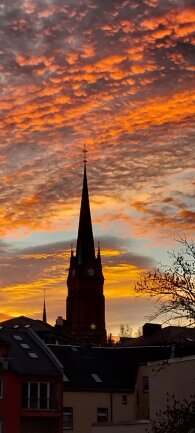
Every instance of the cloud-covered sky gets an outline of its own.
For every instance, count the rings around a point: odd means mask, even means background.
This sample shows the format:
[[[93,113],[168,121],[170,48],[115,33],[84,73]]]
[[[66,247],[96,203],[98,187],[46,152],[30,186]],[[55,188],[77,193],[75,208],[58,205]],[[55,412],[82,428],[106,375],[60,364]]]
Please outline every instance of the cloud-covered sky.
[[[140,272],[161,260],[167,261],[167,250],[175,249],[174,239],[185,235],[193,238],[195,215],[194,203],[195,193],[194,171],[195,59],[195,11],[192,0],[30,0],[2,0],[0,7],[0,79],[1,87],[0,110],[0,241],[1,265],[0,292],[1,318],[24,314],[40,319],[42,313],[43,293],[45,288],[48,317],[52,323],[59,314],[65,316],[66,280],[71,242],[76,241],[83,169],[82,164],[82,150],[85,143],[88,151],[88,176],[95,241],[101,242],[105,279],[105,290],[107,310],[107,328],[116,334],[122,322],[134,327],[141,326],[152,307],[145,299],[135,299],[133,293],[134,284]]]

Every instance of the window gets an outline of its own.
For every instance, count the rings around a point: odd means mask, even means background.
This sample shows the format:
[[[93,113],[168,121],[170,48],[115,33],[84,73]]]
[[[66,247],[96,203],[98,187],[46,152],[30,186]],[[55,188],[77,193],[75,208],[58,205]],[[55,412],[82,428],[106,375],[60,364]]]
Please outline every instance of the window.
[[[63,382],[69,382],[69,381],[68,377],[64,374],[63,375]]]
[[[18,340],[23,340],[23,338],[19,335],[13,335],[14,339],[20,341]]]
[[[103,382],[102,381],[98,374],[94,373],[91,374],[91,375],[95,382],[99,383]]]
[[[143,392],[149,392],[149,380],[148,376],[143,376],[142,381],[142,388]]]
[[[27,382],[22,383],[22,409],[36,409],[49,410],[58,408],[58,393],[57,384],[53,383],[47,383]]]
[[[71,407],[64,407],[63,410],[63,430],[72,430],[73,428],[73,408]]]
[[[98,424],[100,422],[108,422],[108,408],[97,408],[97,420]]]
[[[125,405],[127,404],[127,395],[122,395],[122,404]]]
[[[0,399],[4,398],[3,397],[3,382],[4,381],[0,380]]]
[[[24,349],[29,349],[30,347],[28,344],[24,343],[20,343],[20,346]]]
[[[34,359],[38,358],[37,354],[33,352],[28,352],[28,355],[33,359]]]

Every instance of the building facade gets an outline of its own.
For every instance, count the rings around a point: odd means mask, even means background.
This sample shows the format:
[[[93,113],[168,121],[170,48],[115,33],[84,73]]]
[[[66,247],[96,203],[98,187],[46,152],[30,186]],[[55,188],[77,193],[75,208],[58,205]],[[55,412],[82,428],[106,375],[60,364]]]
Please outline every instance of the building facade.
[[[93,347],[50,345],[49,346],[64,367],[63,417],[64,421],[64,430],[69,430],[73,433],[91,433],[92,426],[97,429],[101,429],[105,425],[110,428],[109,432],[115,424],[122,426],[128,424],[133,426],[134,424],[143,425],[141,421],[149,419],[149,392],[147,362],[150,360],[167,359],[171,354],[171,347],[140,347],[132,348],[110,347]]]
[[[21,330],[15,328],[11,330],[0,330],[0,433],[62,433],[62,397],[63,375],[62,368],[59,362],[49,350],[35,334],[25,329]]]

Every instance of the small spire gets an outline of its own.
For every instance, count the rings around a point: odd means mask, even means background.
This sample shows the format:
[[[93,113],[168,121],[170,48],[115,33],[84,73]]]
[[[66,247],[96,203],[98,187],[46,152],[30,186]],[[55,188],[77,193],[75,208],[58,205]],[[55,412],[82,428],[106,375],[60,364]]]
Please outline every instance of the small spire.
[[[44,298],[43,313],[43,322],[46,323],[47,323],[46,312],[45,297],[45,287],[44,290]]]
[[[99,264],[101,265],[101,258],[100,247],[100,243],[98,240],[98,245],[97,258]]]

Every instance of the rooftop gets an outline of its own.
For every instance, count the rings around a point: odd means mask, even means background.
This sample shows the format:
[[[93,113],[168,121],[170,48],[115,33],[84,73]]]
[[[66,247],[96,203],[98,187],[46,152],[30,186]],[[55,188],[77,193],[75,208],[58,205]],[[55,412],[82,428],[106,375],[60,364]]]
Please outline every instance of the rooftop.
[[[129,348],[117,347],[97,347],[85,348],[77,346],[48,345],[64,367],[65,380],[64,381],[64,389],[103,390],[113,390],[133,392],[137,376],[138,369],[140,364],[145,364],[150,361],[155,361],[170,358],[171,354],[171,346],[157,347],[133,347]]]
[[[48,349],[34,332],[27,329],[20,330],[18,329],[5,329],[7,330],[0,329],[0,340],[3,340],[3,344],[7,343],[9,346],[7,356],[8,354],[8,369],[18,374],[25,375],[59,375],[61,372],[61,366],[59,362],[55,357],[52,352]]]

